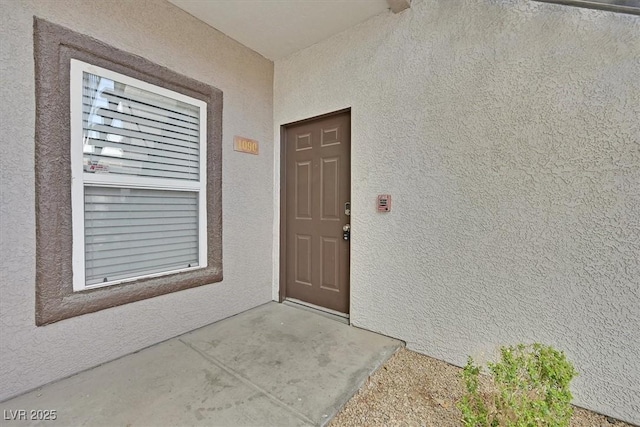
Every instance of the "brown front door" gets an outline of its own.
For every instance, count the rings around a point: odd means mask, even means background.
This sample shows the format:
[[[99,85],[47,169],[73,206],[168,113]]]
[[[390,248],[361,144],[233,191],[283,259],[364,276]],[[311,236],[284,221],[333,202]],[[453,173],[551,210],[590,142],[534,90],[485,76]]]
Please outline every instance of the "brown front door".
[[[286,296],[343,313],[349,313],[349,241],[343,239],[343,227],[351,222],[346,210],[350,201],[350,112],[344,112],[285,127],[285,199],[285,272]]]

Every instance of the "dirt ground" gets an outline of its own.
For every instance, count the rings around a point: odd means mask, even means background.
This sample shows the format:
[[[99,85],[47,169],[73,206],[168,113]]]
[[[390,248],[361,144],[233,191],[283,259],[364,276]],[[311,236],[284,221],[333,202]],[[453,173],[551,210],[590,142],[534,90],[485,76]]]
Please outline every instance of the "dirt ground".
[[[461,369],[441,361],[401,348],[385,365],[372,375],[359,391],[330,423],[330,427],[355,426],[417,426],[440,427],[461,427],[461,413],[456,404],[461,398],[464,392],[464,386],[460,377]],[[632,427],[631,425],[581,408],[575,408],[570,427]]]

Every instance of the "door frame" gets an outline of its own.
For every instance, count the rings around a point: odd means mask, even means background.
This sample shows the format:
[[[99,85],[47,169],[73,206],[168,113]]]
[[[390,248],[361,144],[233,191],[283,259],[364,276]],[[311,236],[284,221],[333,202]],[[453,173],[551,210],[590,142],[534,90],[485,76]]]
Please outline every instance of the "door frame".
[[[351,124],[351,107],[323,114],[297,121],[285,124],[280,126],[280,209],[279,262],[279,282],[278,299],[281,304],[286,299],[286,248],[287,219],[286,216],[287,197],[286,184],[286,166],[287,162],[286,151],[286,146],[287,142],[286,137],[288,128],[316,120],[347,113],[349,114],[349,121]],[[351,161],[348,168],[351,175]],[[349,306],[351,299],[351,292],[349,292]],[[352,145],[350,142],[349,149],[350,154]],[[351,255],[348,262],[351,264]]]

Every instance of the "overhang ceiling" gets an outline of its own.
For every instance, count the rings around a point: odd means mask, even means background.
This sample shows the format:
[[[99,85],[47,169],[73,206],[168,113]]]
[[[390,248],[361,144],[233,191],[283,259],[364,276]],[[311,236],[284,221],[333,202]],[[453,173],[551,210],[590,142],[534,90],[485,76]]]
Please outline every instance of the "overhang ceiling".
[[[389,9],[388,0],[168,0],[172,3],[227,35],[271,60],[277,60],[299,50],[312,45]]]

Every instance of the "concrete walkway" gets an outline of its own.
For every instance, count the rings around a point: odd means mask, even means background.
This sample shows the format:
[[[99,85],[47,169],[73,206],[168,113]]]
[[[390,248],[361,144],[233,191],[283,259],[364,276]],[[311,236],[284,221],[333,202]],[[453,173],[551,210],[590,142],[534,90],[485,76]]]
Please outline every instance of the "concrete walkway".
[[[275,303],[270,303],[156,345],[2,403],[2,426],[32,425],[36,422],[7,421],[19,409],[30,410],[40,409],[57,411],[55,421],[43,421],[39,425],[56,426],[251,426],[284,426],[323,425],[329,421],[367,378],[401,346],[401,342],[347,325],[304,310]]]

